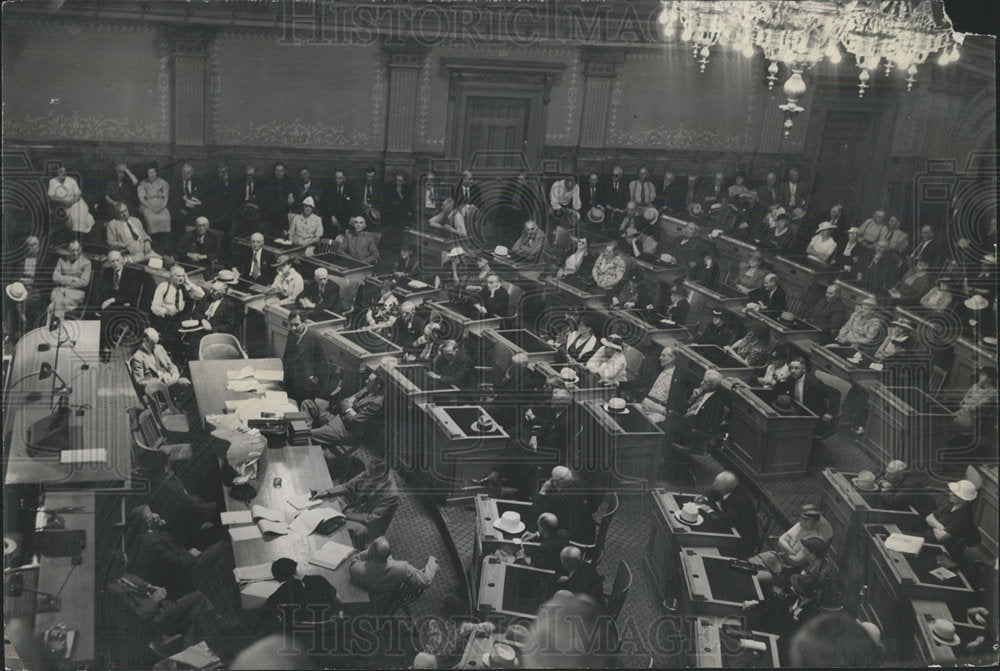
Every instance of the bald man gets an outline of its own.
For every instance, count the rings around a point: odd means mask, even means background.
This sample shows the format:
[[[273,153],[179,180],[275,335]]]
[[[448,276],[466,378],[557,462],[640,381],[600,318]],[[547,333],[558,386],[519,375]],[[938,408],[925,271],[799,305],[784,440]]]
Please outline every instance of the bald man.
[[[438,563],[433,555],[429,556],[424,569],[418,569],[408,562],[391,557],[391,545],[384,536],[374,539],[366,550],[353,556],[350,561],[349,570],[351,582],[367,591],[376,603],[383,603],[388,600],[396,589],[405,584],[425,588],[430,585],[438,570]]]
[[[759,535],[755,504],[746,489],[741,486],[735,474],[729,471],[723,471],[716,476],[709,491],[695,499],[702,511],[722,524],[733,526],[740,536],[735,555],[740,558],[746,558],[755,552],[759,542]]]
[[[299,306],[311,314],[325,310],[340,314],[342,310],[339,285],[330,278],[327,268],[320,267],[315,269],[312,281],[308,283],[296,299]]]
[[[212,264],[221,254],[221,232],[210,230],[210,223],[208,217],[200,216],[195,219],[193,230],[184,234],[177,246],[178,255],[188,262],[206,268],[210,268]]]
[[[550,478],[543,483],[534,499],[534,509],[535,513],[549,512],[555,514],[569,534],[570,540],[583,544],[593,543],[595,539],[595,524],[592,513],[594,508],[588,485],[576,476],[570,468],[560,465],[552,469]]]
[[[580,548],[570,545],[562,549],[559,555],[560,568],[557,572],[554,584],[555,590],[565,590],[577,595],[587,595],[599,600],[603,595],[603,578],[592,564],[584,562]]]
[[[519,561],[535,568],[557,571],[561,569],[560,554],[569,544],[568,532],[560,527],[560,523],[556,515],[549,513],[543,513],[537,517],[536,531],[523,533],[522,542],[530,544],[526,547],[522,544],[522,550],[519,554]]]
[[[532,391],[541,389],[545,382],[545,376],[534,369],[530,364],[527,354],[519,352],[512,356],[507,367],[496,365],[493,370],[493,391]]]
[[[264,242],[264,235],[256,231],[250,237],[250,250],[240,245],[235,253],[236,267],[241,276],[261,285],[270,285],[275,276],[273,264],[273,257],[268,256],[263,250]]]

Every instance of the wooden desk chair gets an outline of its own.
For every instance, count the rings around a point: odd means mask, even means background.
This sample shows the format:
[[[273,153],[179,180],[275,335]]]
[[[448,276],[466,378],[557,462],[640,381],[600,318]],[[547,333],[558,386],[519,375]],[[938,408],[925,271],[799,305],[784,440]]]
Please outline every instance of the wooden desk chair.
[[[192,429],[191,424],[186,414],[175,414],[164,415],[160,403],[158,396],[163,395],[163,391],[158,395],[155,391],[151,394],[147,392],[144,398],[144,403],[147,409],[151,411],[155,422],[163,435],[168,436],[172,434],[185,435],[189,433]]]
[[[391,616],[401,609],[409,616],[408,605],[420,598],[427,589],[425,586],[409,582],[405,582],[394,590],[387,601],[379,610],[379,615],[384,616]]]
[[[225,333],[211,333],[204,336],[199,343],[198,360],[219,360],[248,359],[247,355],[236,336]]]
[[[623,346],[623,354],[627,362],[626,369],[626,375],[628,380],[634,380],[638,375],[642,366],[645,356],[642,351],[626,343]]]
[[[633,577],[631,569],[626,561],[621,560],[617,568],[611,592],[605,598],[605,612],[613,618],[617,619],[633,583]]]
[[[594,544],[585,544],[570,540],[570,544],[581,549],[585,560],[595,565],[599,564],[605,545],[610,526],[620,507],[620,498],[616,492],[610,492],[606,499],[607,506],[598,523]]]
[[[168,444],[161,433],[149,408],[133,408],[129,410],[130,416],[130,426],[133,443],[139,463],[146,463],[150,460],[156,461],[157,457],[151,453],[157,452],[166,454],[169,463],[173,465],[179,462],[189,462],[193,454],[191,443],[176,443]],[[132,418],[134,412],[134,424]]]
[[[526,292],[520,287],[509,282],[503,282],[502,285],[507,291],[509,295],[508,311],[508,315],[503,322],[511,327],[516,326],[520,317],[520,308]]]

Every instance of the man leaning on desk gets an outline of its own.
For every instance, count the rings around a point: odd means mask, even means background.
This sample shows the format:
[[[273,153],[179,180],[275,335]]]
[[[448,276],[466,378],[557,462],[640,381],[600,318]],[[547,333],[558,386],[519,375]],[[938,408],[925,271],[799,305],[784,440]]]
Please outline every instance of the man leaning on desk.
[[[386,462],[379,458],[373,458],[366,465],[366,470],[342,485],[337,485],[322,492],[312,491],[310,496],[315,499],[340,496],[346,502],[342,510],[346,518],[345,527],[354,542],[355,547],[362,548],[366,546],[369,538],[380,536],[386,532],[399,502],[399,495]]]

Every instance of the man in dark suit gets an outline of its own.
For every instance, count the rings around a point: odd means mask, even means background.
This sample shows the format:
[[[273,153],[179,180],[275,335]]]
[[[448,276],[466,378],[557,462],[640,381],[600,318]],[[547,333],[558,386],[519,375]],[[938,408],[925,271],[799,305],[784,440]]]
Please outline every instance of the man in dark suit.
[[[763,279],[763,286],[757,289],[751,291],[748,295],[749,301],[757,303],[763,306],[761,311],[768,312],[781,312],[787,310],[787,300],[785,290],[778,285],[778,277],[774,273],[770,273]]]
[[[695,343],[705,345],[715,345],[719,347],[724,347],[733,343],[735,338],[733,332],[725,323],[725,315],[720,308],[712,308],[710,320],[699,329],[694,341]]]
[[[603,207],[602,192],[602,188],[597,173],[590,173],[586,179],[581,182],[580,186],[581,214],[585,214],[595,207]]]
[[[307,169],[302,169],[299,174],[299,178],[294,184],[293,196],[295,200],[291,210],[296,213],[302,213],[302,204],[305,199],[311,197],[313,200],[317,213],[322,211],[323,203],[323,193],[319,182],[312,177],[311,172]]]
[[[918,261],[923,260],[927,262],[929,268],[935,268],[939,261],[941,255],[941,251],[936,243],[935,235],[933,227],[926,225],[920,228],[919,235],[919,239],[914,246],[912,251],[907,260],[910,267],[915,267]]]
[[[409,301],[404,301],[400,306],[400,313],[393,325],[392,336],[393,342],[403,349],[405,355],[416,356],[423,348],[414,344],[422,335],[425,323],[423,319],[417,316],[415,305]]]
[[[348,222],[355,212],[357,199],[352,185],[348,184],[345,174],[341,171],[334,172],[333,183],[326,189],[324,209],[324,235],[328,238],[333,238],[341,232],[347,230]]]
[[[318,267],[314,272],[313,281],[308,283],[303,291],[296,299],[297,305],[310,313],[325,310],[339,314],[343,313],[340,297],[340,288],[338,284],[329,278],[329,274],[326,268]]]
[[[686,297],[686,289],[678,283],[671,288],[670,297],[670,303],[665,306],[662,310],[663,318],[677,326],[686,326],[691,306]]]
[[[572,470],[560,464],[552,469],[550,478],[543,483],[534,498],[533,510],[537,513],[548,512],[553,513],[560,521],[560,525],[568,531],[570,540],[586,544],[594,542],[596,526],[592,514],[593,508],[586,483],[575,475]]]
[[[758,192],[760,203],[765,210],[769,210],[772,205],[780,205],[782,201],[781,187],[778,183],[777,173],[769,172],[766,176],[765,183],[759,187]]]
[[[806,190],[799,179],[800,175],[798,169],[794,168],[789,168],[787,180],[783,181],[780,187],[780,204],[790,212],[796,208],[806,209],[808,202]]]
[[[664,175],[661,185],[657,190],[657,197],[653,204],[659,209],[670,213],[679,213],[683,211],[684,207],[684,183],[676,178],[675,174],[668,171]]]
[[[209,331],[215,333],[226,333],[238,337],[242,312],[242,307],[234,298],[228,295],[229,283],[217,279],[216,281],[210,284],[205,297],[196,303],[192,316],[208,323],[210,327]]]
[[[678,267],[685,268],[689,270],[693,269],[701,259],[705,248],[705,243],[697,237],[698,225],[690,221],[686,226],[682,235],[672,240],[667,248],[667,253]]]
[[[289,397],[299,402],[319,397],[325,388],[328,375],[328,365],[323,347],[318,336],[308,330],[300,311],[293,309],[288,318],[289,332],[282,358],[285,389]]]
[[[383,208],[382,195],[382,184],[376,180],[376,171],[374,167],[368,167],[362,180],[356,184],[355,191],[357,198],[355,205],[356,209],[355,216],[364,216],[368,222],[372,222],[372,210],[376,211],[381,215]]]
[[[605,208],[619,212],[623,212],[630,199],[628,185],[624,179],[623,169],[619,166],[614,166],[610,179],[605,183],[602,201]]]
[[[223,247],[228,248],[232,224],[238,218],[241,207],[243,203],[244,191],[230,175],[228,166],[221,162],[217,167],[217,174],[214,180],[207,186],[205,200],[207,211],[207,215],[213,228],[223,233]]]
[[[717,369],[707,369],[700,384],[693,392],[687,402],[682,421],[682,431],[681,442],[685,445],[693,445],[702,444],[719,431],[726,412],[727,406],[726,391],[721,388],[722,376]]]
[[[817,427],[817,433],[821,434],[828,430],[833,419],[828,400],[828,389],[813,375],[808,375],[806,361],[801,357],[794,357],[788,363],[789,377],[775,384],[774,390],[777,395],[786,394],[805,407],[821,419],[821,423]]]
[[[210,271],[214,263],[221,256],[221,234],[216,231],[210,230],[210,223],[207,217],[200,216],[195,219],[193,230],[184,234],[177,245],[178,256],[182,257],[186,262],[198,265]]]
[[[297,568],[297,562],[286,556],[274,561],[271,566],[272,577],[282,585],[266,599],[263,611],[274,616],[274,624],[280,619],[286,627],[298,622],[330,618],[340,611],[341,606],[336,589],[323,576],[311,574],[300,577]],[[290,618],[290,622],[283,618]]]
[[[755,504],[746,489],[742,487],[734,474],[728,471],[723,471],[716,476],[710,489],[705,495],[698,497],[696,501],[705,513],[722,524],[735,528],[740,537],[735,554],[739,558],[745,559],[754,553],[759,543],[759,532]]]
[[[724,174],[719,172],[714,175],[712,182],[704,184],[700,190],[698,202],[701,204],[704,211],[708,211],[713,205],[723,205],[728,199],[728,193]]]
[[[107,256],[108,267],[102,270],[98,283],[98,287],[101,309],[101,349],[111,348],[122,335],[121,328],[130,329],[123,335],[135,337],[141,329],[130,326],[138,316],[139,303],[144,282],[144,272],[126,266],[122,254],[116,250],[110,250]],[[116,327],[114,332],[110,329]]]
[[[864,254],[858,268],[858,278],[863,286],[876,295],[883,296],[888,295],[888,291],[900,278],[902,274],[903,264],[898,255],[890,249],[886,241],[879,241]]]
[[[603,595],[603,577],[592,564],[584,562],[580,548],[573,546],[567,546],[561,550],[559,557],[561,568],[555,575],[554,590],[566,590],[578,595],[583,594],[599,600]]]
[[[294,201],[294,188],[291,178],[286,172],[286,167],[284,163],[279,161],[274,164],[270,178],[260,191],[259,202],[264,228],[279,236],[282,231],[288,228],[287,214]]]
[[[499,276],[491,274],[486,277],[486,286],[477,294],[472,296],[471,300],[475,308],[484,316],[507,316],[509,312],[510,297],[508,291],[503,287]]]
[[[188,226],[192,226],[196,218],[203,215],[206,209],[202,201],[204,194],[200,182],[195,178],[193,164],[187,163],[182,165],[180,176],[170,185],[169,200],[169,209],[171,216],[171,238],[176,243],[185,233]]]
[[[399,228],[413,224],[413,184],[406,181],[406,176],[398,171],[394,176],[394,182],[387,182],[384,186],[382,206],[383,226]]]
[[[569,412],[572,402],[572,396],[567,389],[553,389],[552,394],[551,404],[538,412],[542,416],[536,417],[534,409],[529,409],[526,414],[530,413],[529,421],[533,423],[529,444],[534,450],[545,449],[552,451],[554,457],[558,454],[558,463],[573,463],[572,455],[573,447],[570,443],[571,435]]]
[[[455,202],[455,207],[460,208],[464,205],[468,204],[475,205],[478,209],[483,207],[481,188],[471,171],[466,170],[462,173],[462,177],[453,192],[453,198]]]
[[[432,361],[432,370],[428,374],[431,378],[440,379],[443,383],[452,384],[463,389],[467,389],[473,386],[474,380],[474,365],[472,359],[464,350],[460,349],[458,344],[454,339],[443,342],[440,354]]]
[[[544,375],[532,369],[529,364],[529,360],[526,354],[521,351],[512,356],[507,366],[494,366],[492,373],[493,391],[531,391],[541,389],[546,381]]]
[[[560,553],[569,544],[568,533],[560,527],[560,523],[557,517],[550,513],[543,513],[537,517],[536,532],[527,532],[521,539],[527,543],[537,543],[537,547],[533,546],[525,547],[525,563],[535,568],[557,571],[561,570]]]
[[[275,274],[272,261],[263,250],[264,236],[259,232],[254,232],[250,238],[251,246],[249,250],[241,246],[237,247],[235,264],[241,276],[249,279],[255,283],[267,286],[273,282]]]

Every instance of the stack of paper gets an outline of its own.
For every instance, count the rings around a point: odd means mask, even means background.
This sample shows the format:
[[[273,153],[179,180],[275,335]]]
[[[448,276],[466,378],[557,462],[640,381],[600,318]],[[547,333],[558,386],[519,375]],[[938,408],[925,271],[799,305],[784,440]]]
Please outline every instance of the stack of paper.
[[[325,521],[330,519],[345,516],[340,511],[332,508],[313,508],[301,512],[298,516],[289,526],[290,530],[295,533],[302,535],[308,535],[314,532],[318,525]]]
[[[235,567],[234,572],[235,579],[239,583],[244,583],[260,581],[273,580],[269,562],[255,565],[243,567]]]
[[[282,584],[275,580],[262,580],[248,583],[241,590],[241,604],[244,609],[259,607],[263,605],[267,598],[271,596]]]
[[[183,665],[196,669],[202,669],[212,667],[220,663],[218,656],[214,654],[205,641],[201,642],[186,649],[170,657],[170,659]]]
[[[254,369],[250,366],[245,366],[239,369],[227,371],[227,380],[240,380],[254,377]]]
[[[253,522],[251,511],[247,510],[243,511],[221,512],[221,521],[224,526],[242,524],[249,524]]]
[[[333,541],[329,541],[313,554],[309,563],[332,570],[336,570],[344,561],[354,553],[354,548]]]
[[[256,526],[236,527],[230,528],[230,534],[233,541],[249,540],[262,537],[264,533],[283,535],[289,533],[289,527],[282,514],[268,508],[254,504],[249,512],[252,521],[256,522]],[[238,520],[230,523],[235,524],[246,519],[244,514],[229,516],[228,520],[234,517]]]
[[[914,536],[897,533],[893,533],[883,542],[887,549],[907,554],[918,555],[924,544],[924,538],[920,536]]]
[[[255,378],[248,378],[247,379],[229,380],[227,384],[227,390],[238,392],[251,392],[255,391],[259,388],[260,384]]]

